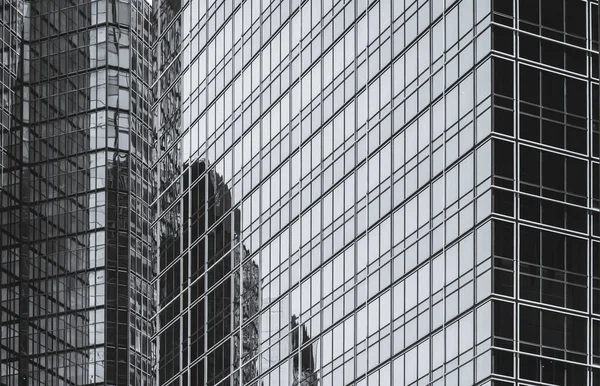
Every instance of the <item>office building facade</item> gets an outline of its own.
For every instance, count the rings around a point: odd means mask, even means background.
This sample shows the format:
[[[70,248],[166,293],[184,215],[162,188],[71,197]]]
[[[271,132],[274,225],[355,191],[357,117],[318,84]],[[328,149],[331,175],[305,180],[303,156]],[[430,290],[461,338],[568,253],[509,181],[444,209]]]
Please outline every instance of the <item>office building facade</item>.
[[[281,0],[144,0],[44,1],[3,0],[2,5],[1,121],[0,264],[0,385],[294,385],[600,385],[600,306],[598,2],[594,0]]]
[[[496,2],[493,12],[493,76],[492,211],[494,216],[492,237],[494,310],[493,347],[493,372],[506,379],[516,379],[522,382],[571,385],[600,384],[600,342],[599,241],[600,230],[598,148],[600,144],[599,134],[598,61],[598,4],[593,2],[550,1],[521,1],[514,3]]]
[[[20,325],[18,317],[20,310],[18,299],[20,290],[19,263],[19,252],[18,248],[20,227],[19,192],[18,179],[19,157],[11,155],[18,153],[19,137],[18,129],[12,128],[19,125],[22,93],[20,87],[22,75],[21,66],[23,52],[20,48],[23,37],[23,10],[18,2],[2,2],[1,9],[2,37],[0,37],[0,50],[2,57],[0,68],[0,95],[1,99],[0,114],[0,209],[0,238],[1,262],[0,268],[0,375],[0,383],[5,384],[16,384],[20,366],[19,355],[19,335]]]
[[[177,304],[167,317],[166,326],[157,326],[158,336],[183,328],[182,358],[168,363],[159,354],[159,384],[362,385],[531,384],[598,384],[598,67],[598,4],[593,1],[280,1],[195,1],[158,1],[157,67],[155,116],[159,145],[155,170],[163,177],[155,203],[157,219],[184,236],[166,267],[158,269],[162,287],[182,276],[165,300]],[[258,266],[260,290],[225,300],[222,317],[230,327],[216,331],[209,322],[190,311],[222,293],[222,284],[235,289],[234,281],[258,283],[245,269]],[[214,183],[226,185],[227,209],[219,216],[196,217],[185,208],[215,205],[209,193]],[[232,349],[243,354],[229,354],[226,367],[215,369],[212,357]],[[229,254],[214,250],[210,240],[224,236]],[[214,270],[211,259],[221,259],[228,270]],[[240,312],[247,304],[260,305],[256,313]],[[235,348],[238,341],[249,342],[253,349]],[[205,351],[187,350],[201,340]],[[247,251],[240,260],[233,254],[239,247]],[[193,164],[203,163],[199,179]],[[235,232],[221,232],[234,223]],[[164,111],[179,109],[169,118]],[[255,341],[254,326],[261,332]]]
[[[155,314],[154,295],[151,285],[153,241],[150,237],[150,120],[150,27],[151,5],[144,1],[34,1],[14,0],[1,2],[3,39],[2,178],[0,211],[1,221],[1,286],[0,385],[80,385],[153,384],[151,316]]]

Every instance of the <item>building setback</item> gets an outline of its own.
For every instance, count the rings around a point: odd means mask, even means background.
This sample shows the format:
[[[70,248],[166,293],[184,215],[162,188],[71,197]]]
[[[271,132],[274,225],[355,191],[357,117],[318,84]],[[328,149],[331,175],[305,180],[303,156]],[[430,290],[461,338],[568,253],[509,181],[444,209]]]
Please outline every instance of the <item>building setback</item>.
[[[153,0],[0,0],[0,154],[0,385],[250,385],[254,386],[405,385],[600,385],[600,192],[599,9],[597,0]]]

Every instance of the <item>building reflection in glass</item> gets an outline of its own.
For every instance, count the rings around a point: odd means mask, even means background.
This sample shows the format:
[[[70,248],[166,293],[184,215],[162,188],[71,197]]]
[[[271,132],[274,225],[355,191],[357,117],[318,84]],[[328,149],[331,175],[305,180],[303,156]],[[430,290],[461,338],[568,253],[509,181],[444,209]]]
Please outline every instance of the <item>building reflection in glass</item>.
[[[307,343],[311,339],[305,326],[298,324],[298,319],[296,315],[292,315],[291,323],[291,328],[292,332],[291,337],[291,348],[293,352],[300,351],[294,355],[292,360],[293,364],[293,386],[314,386],[318,385],[318,375],[313,352],[312,345]]]
[[[161,1],[157,5],[156,73],[158,157],[155,169],[161,177],[156,208],[162,256],[171,256],[159,265],[161,292],[161,385],[245,383],[256,385],[323,384],[389,385],[517,383],[598,384],[598,349],[588,343],[598,334],[598,190],[587,179],[598,174],[597,2],[573,1],[316,1]],[[261,288],[252,294],[244,280],[257,270],[260,280],[249,279]]]
[[[198,160],[182,166],[189,172],[184,174],[182,189],[184,193],[179,202],[183,220],[182,225],[178,225],[179,216],[165,216],[161,228],[170,233],[163,233],[160,239],[160,266],[163,272],[159,276],[159,383],[166,383],[182,369],[201,384],[215,384],[228,377],[233,384],[247,384],[258,376],[258,367],[256,358],[259,336],[259,323],[256,317],[259,310],[260,280],[258,265],[252,261],[245,261],[250,251],[240,243],[239,221],[240,215],[239,210],[231,210],[231,193],[221,176],[214,172],[206,173],[206,161]],[[230,375],[231,369],[239,367],[241,362],[245,364],[242,369]],[[186,363],[194,363],[188,369]]]

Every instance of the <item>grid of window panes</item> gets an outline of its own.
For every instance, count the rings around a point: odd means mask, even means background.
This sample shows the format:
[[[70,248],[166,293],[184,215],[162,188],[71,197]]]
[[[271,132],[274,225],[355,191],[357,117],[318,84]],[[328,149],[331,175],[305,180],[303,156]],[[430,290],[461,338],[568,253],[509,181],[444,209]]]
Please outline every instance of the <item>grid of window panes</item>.
[[[16,1],[4,1],[0,3],[0,80],[0,384],[14,386],[18,384],[19,369],[22,364],[19,360],[21,329],[19,322],[20,303],[20,270],[19,264],[21,251],[20,246],[20,199],[18,166],[20,162],[18,148],[21,142],[20,107],[22,73],[19,69],[22,59],[21,45],[22,41],[23,11],[22,2]]]
[[[155,3],[156,23],[154,123],[157,128],[157,161],[153,170],[159,181],[154,207],[158,216],[154,230],[158,243],[158,376],[160,384],[270,384],[274,385],[401,384],[469,384],[488,381],[492,371],[492,231],[492,114],[491,3],[478,1],[331,1],[313,0],[257,1],[163,1]]]
[[[492,46],[495,53],[493,61],[493,209],[496,219],[493,223],[493,291],[497,295],[494,304],[493,373],[499,384],[514,385],[522,382],[558,385],[600,385],[600,270],[599,168],[598,25],[598,1],[562,1],[515,0],[493,2],[494,28]]]
[[[19,41],[7,31],[2,35],[12,40],[6,63],[6,81],[12,83],[14,106],[10,112],[10,136],[2,132],[7,152],[7,167],[2,175],[2,332],[1,383],[15,385],[80,384],[153,383],[151,346],[153,303],[151,256],[152,243],[149,232],[150,165],[150,5],[145,1],[99,0],[89,1],[2,1],[2,22],[7,20],[22,29],[23,39]]]
[[[155,182],[150,173],[153,156],[152,147],[155,136],[153,130],[151,112],[151,104],[153,100],[151,93],[152,78],[151,57],[151,18],[152,6],[144,0],[132,1],[126,0],[118,3],[123,9],[118,22],[122,25],[129,24],[129,38],[124,38],[121,34],[119,57],[119,66],[123,69],[127,69],[130,82],[118,90],[125,95],[119,97],[119,103],[123,98],[129,111],[124,120],[125,126],[119,125],[118,139],[120,150],[127,150],[128,165],[124,171],[127,175],[129,180],[124,192],[118,191],[127,207],[127,211],[123,216],[123,229],[129,229],[128,274],[127,281],[118,280],[120,288],[129,286],[129,311],[128,320],[119,318],[119,327],[125,331],[117,333],[126,337],[129,328],[129,339],[124,338],[123,343],[127,342],[129,351],[129,363],[124,367],[124,371],[129,371],[128,385],[150,385],[155,383],[154,365],[156,349],[150,339],[155,334],[153,317],[156,313],[155,295],[152,284],[155,274],[152,261],[155,244],[150,228],[152,217],[150,206]],[[119,351],[125,346],[118,343]],[[128,21],[130,11],[132,16]]]
[[[89,162],[85,154],[90,148],[89,133],[85,131],[90,99],[89,80],[83,75],[80,80],[77,72],[89,67],[90,54],[76,31],[91,16],[90,4],[85,4],[79,10],[75,1],[58,4],[53,2],[25,3],[25,48],[29,60],[24,62],[24,82],[30,91],[23,97],[23,125],[29,128],[23,131],[23,146],[20,188],[24,216],[22,220],[28,229],[22,239],[21,267],[24,271],[21,298],[26,308],[21,313],[21,324],[27,327],[21,331],[27,338],[20,354],[26,366],[20,369],[20,384],[89,383],[90,371],[89,356],[93,349],[95,333],[89,328],[94,326],[94,288],[90,284],[97,274],[87,271],[90,256],[87,231],[90,216],[86,194],[90,188]]]
[[[17,103],[17,99],[13,88],[16,82],[21,55],[20,49],[21,45],[23,20],[22,15],[22,4],[20,7],[17,0],[2,2],[0,10],[0,25],[2,32],[2,36],[0,36],[0,75],[0,174],[6,162],[7,152],[6,147],[10,146],[10,138],[11,116],[14,115],[13,109]]]

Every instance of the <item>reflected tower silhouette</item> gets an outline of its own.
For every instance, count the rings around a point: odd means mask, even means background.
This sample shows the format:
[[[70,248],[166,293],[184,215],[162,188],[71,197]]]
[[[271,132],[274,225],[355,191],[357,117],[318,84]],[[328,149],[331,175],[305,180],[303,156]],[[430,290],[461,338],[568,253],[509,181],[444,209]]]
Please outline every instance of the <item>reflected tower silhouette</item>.
[[[311,339],[305,326],[298,323],[298,319],[296,315],[292,315],[291,322],[291,351],[294,352],[299,350],[299,352],[294,355],[292,360],[293,364],[293,386],[318,386],[318,370],[315,365],[315,361],[313,352],[312,343],[307,344]]]
[[[174,214],[164,219],[163,232],[160,245],[160,267],[164,267],[159,279],[159,383],[167,382],[181,370],[202,384],[213,385],[228,377],[233,385],[250,384],[258,376],[257,355],[259,336],[258,319],[260,287],[258,265],[253,261],[246,261],[250,251],[240,243],[240,210],[231,210],[231,192],[220,175],[213,171],[206,173],[207,161],[197,160],[182,166],[186,173],[181,186],[183,193],[178,205],[181,215]],[[229,373],[243,364],[241,372]],[[189,362],[196,362],[188,368]]]

